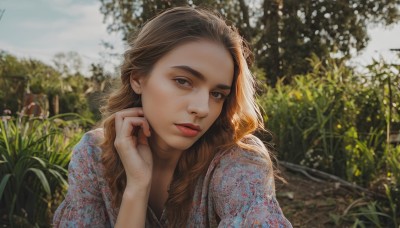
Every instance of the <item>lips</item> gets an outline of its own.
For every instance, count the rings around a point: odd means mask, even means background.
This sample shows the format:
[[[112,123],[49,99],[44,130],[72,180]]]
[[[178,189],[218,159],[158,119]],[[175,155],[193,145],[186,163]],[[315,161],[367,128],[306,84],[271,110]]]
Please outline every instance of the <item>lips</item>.
[[[176,124],[177,127],[181,132],[184,136],[191,137],[197,136],[200,133],[201,129],[200,127],[192,124],[188,124],[184,123],[186,124]]]

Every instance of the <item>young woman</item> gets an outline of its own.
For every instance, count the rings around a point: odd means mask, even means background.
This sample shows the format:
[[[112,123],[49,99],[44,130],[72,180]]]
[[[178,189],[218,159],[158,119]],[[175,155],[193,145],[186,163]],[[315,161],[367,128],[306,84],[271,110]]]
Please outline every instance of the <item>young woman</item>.
[[[273,170],[267,149],[252,133],[263,126],[262,118],[254,100],[254,82],[246,61],[249,54],[244,42],[235,29],[227,25],[222,19],[208,11],[186,7],[180,7],[166,11],[147,23],[132,40],[121,69],[121,85],[109,98],[103,110],[105,117],[100,128],[86,133],[79,144],[75,147],[69,167],[69,188],[65,199],[56,212],[54,218],[54,227],[256,227],[291,227],[290,222],[284,217],[275,196]]]

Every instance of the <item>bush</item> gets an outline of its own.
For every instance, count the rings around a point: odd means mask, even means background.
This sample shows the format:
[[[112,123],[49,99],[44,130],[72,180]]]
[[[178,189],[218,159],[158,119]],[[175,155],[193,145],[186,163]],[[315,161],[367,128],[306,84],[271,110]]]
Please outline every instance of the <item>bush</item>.
[[[368,72],[359,76],[343,64],[336,64],[332,62],[322,63],[315,58],[312,62],[314,71],[306,75],[299,75],[293,78],[292,82],[286,85],[279,81],[275,88],[267,87],[265,93],[259,97],[259,103],[263,107],[266,128],[275,134],[277,151],[280,159],[322,170],[332,173],[349,181],[361,185],[387,197],[388,201],[380,203],[376,208],[383,206],[390,209],[390,217],[395,225],[400,218],[399,212],[400,200],[399,194],[400,180],[400,145],[389,145],[388,136],[394,130],[400,133],[400,129],[394,129],[393,126],[400,126],[400,78],[398,74],[400,66],[379,62],[375,62],[368,67]]]
[[[0,125],[0,203],[2,206],[0,210],[1,224],[8,226],[26,227],[31,226],[48,227],[52,216],[51,210],[60,203],[60,198],[67,187],[67,168],[70,158],[73,145],[75,145],[85,130],[81,128],[88,122],[76,114],[65,114],[46,119],[23,117],[13,118],[9,116],[3,116]]]

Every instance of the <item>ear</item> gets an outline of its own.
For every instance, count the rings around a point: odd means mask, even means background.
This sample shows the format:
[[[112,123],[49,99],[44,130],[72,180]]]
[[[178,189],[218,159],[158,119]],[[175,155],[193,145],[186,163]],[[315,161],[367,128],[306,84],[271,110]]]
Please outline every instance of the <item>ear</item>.
[[[133,91],[137,94],[141,94],[142,92],[142,77],[138,76],[131,75],[130,78],[130,84]]]

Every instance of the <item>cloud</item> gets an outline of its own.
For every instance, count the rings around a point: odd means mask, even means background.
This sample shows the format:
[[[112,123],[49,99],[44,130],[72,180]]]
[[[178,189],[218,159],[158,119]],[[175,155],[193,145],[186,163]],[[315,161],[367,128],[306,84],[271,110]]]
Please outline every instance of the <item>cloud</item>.
[[[81,42],[88,43],[93,42],[93,38],[97,39],[98,44],[103,36],[104,38],[108,36],[106,29],[106,25],[102,24],[102,17],[98,11],[99,4],[95,4],[93,5],[75,5],[71,6],[68,10],[73,13],[76,18],[70,19],[64,24],[63,28],[54,38],[62,42]]]
[[[115,34],[111,35],[106,32],[106,25],[102,23],[103,17],[99,11],[100,5],[99,1],[90,0],[86,1],[58,0],[37,0],[34,5],[31,0],[20,0],[22,4],[16,4],[15,1],[7,0],[5,6],[9,14],[7,20],[1,21],[0,26],[0,33],[6,30],[5,36],[0,35],[0,47],[20,57],[29,58],[36,58],[50,64],[53,57],[57,52],[77,51],[82,57],[85,65],[89,65],[90,63],[103,61],[99,53],[103,50],[100,44],[102,40],[111,41],[115,46],[117,52],[122,53],[124,48],[121,36]],[[118,65],[118,59],[113,62]]]

